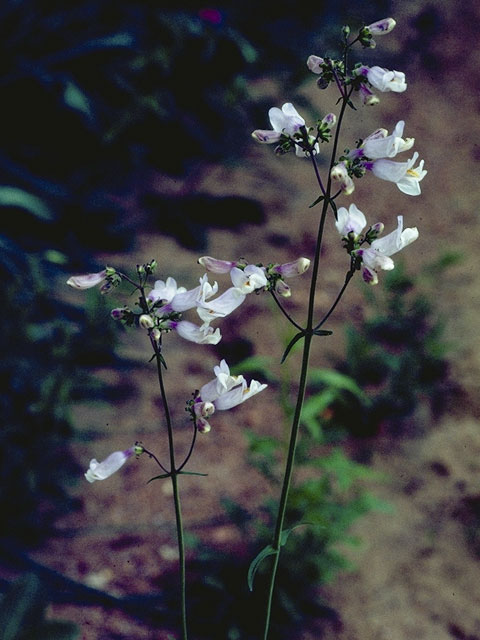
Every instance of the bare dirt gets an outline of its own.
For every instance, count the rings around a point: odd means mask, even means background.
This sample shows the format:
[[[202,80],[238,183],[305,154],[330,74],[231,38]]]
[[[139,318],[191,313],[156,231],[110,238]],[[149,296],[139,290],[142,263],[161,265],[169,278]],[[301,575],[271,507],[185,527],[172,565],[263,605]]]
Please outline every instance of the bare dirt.
[[[480,54],[477,45],[480,9],[457,10],[452,2],[439,9],[443,25],[428,42],[430,70],[424,68],[422,43],[416,40],[412,20],[428,3],[411,1],[399,4],[397,29],[377,46],[388,56],[406,49],[412,54],[406,62],[409,86],[405,95],[384,94],[379,107],[359,109],[344,130],[345,145],[381,126],[391,130],[400,118],[406,121],[406,136],[416,136],[416,147],[430,172],[422,184],[422,195],[415,199],[400,193],[394,185],[366,176],[358,185],[352,199],[372,221],[384,220],[387,230],[394,227],[397,214],[404,214],[406,226],[418,226],[421,238],[404,252],[411,274],[450,248],[463,256],[434,292],[453,346],[452,375],[464,390],[439,422],[423,409],[413,418],[409,437],[395,440],[380,437],[371,441],[371,468],[385,473],[387,479],[372,484],[370,490],[393,506],[390,514],[373,513],[358,521],[353,530],[364,542],[351,556],[356,568],[320,590],[323,598],[338,614],[340,624],[323,629],[326,640],[475,640],[480,638],[480,563],[467,539],[469,508],[480,495],[479,373],[480,355],[477,326],[480,309],[480,278],[478,266],[479,210],[478,167]],[[145,483],[158,470],[144,457],[103,483],[80,483],[72,491],[82,499],[82,509],[58,524],[68,536],[51,539],[35,557],[74,579],[118,595],[150,592],[177,563],[169,484]],[[272,149],[253,145],[242,167],[210,166],[203,176],[200,191],[255,196],[266,209],[265,225],[244,227],[239,232],[211,231],[207,253],[222,258],[282,262],[310,254],[316,231],[316,210],[307,208],[317,195],[309,164],[298,159],[273,157]],[[186,528],[226,549],[242,544],[237,530],[224,517],[218,498],[228,496],[254,510],[266,490],[260,477],[246,466],[244,428],[273,434],[283,421],[271,389],[229,414],[215,416],[213,431],[199,439],[190,469],[209,472],[207,478],[185,478],[182,489]],[[134,392],[130,400],[112,405],[80,406],[75,409],[79,438],[73,449],[82,465],[139,440],[162,457],[166,446],[159,430],[159,395],[148,346],[141,336],[128,333],[122,347],[140,366],[129,372],[98,371],[99,377],[126,384]],[[190,393],[208,380],[218,359],[215,350],[185,343],[173,335],[164,352],[169,368],[166,381],[175,418],[183,421],[183,406]],[[124,267],[157,257],[162,275],[173,275],[183,284],[193,286],[202,272],[196,261],[199,256],[180,247],[173,239],[140,232],[134,256],[101,256],[109,264]],[[50,614],[79,622],[83,640],[167,638],[129,617],[97,607],[54,606]],[[227,338],[244,335],[255,344],[256,354],[280,356],[285,327],[263,299],[252,295],[223,331]],[[347,264],[332,223],[327,231],[317,306],[324,310],[338,291]],[[342,324],[360,314],[363,297],[359,282],[342,302],[330,325],[339,338],[313,354],[313,364],[327,366],[332,353],[342,353]],[[288,304],[292,314],[301,314],[306,302],[307,277],[292,282],[294,292]],[[310,83],[303,88],[322,114],[334,109],[335,93],[320,93]],[[280,87],[265,80],[251,90],[271,97],[272,106],[289,100]],[[151,184],[162,193],[181,193],[185,185],[155,175]],[[188,448],[189,431],[180,431],[177,450]],[[299,629],[298,638],[311,640],[319,634]],[[267,123],[252,123],[252,129]]]

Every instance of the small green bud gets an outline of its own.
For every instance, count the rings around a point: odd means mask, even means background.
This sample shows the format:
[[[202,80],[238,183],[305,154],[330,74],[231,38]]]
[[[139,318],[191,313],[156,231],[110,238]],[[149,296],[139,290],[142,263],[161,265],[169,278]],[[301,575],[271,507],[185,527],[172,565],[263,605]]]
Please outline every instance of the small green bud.
[[[134,454],[138,456],[144,453],[144,448],[140,445],[137,442],[134,447]]]
[[[342,28],[342,34],[345,40],[347,40],[350,34],[351,30],[349,26],[348,25],[344,25]]]

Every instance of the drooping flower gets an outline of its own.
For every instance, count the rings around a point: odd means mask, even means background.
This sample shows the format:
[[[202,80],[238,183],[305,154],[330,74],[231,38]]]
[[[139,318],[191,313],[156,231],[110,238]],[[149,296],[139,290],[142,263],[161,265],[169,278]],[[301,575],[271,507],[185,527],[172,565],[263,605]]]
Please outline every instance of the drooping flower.
[[[330,175],[333,180],[339,183],[339,188],[343,191],[345,195],[350,195],[354,192],[355,187],[354,183],[352,179],[349,175],[345,162],[340,162],[331,169]]]
[[[362,83],[359,88],[359,92],[362,100],[362,103],[367,106],[373,106],[379,103],[379,98],[367,87],[365,83]]]
[[[361,258],[362,262],[362,274],[365,281],[370,284],[378,284],[378,276],[377,272],[379,269],[386,270],[390,270],[394,268],[394,262],[390,257],[416,240],[420,236],[416,227],[403,229],[403,216],[397,216],[397,229],[386,236],[373,240],[370,247],[365,249],[360,248],[355,251],[355,255]]]
[[[80,290],[85,290],[96,286],[103,283],[105,279],[107,274],[106,270],[99,271],[101,272],[79,275],[75,276],[71,276],[67,281],[67,285]]]
[[[273,273],[277,273],[283,277],[289,278],[296,277],[305,273],[308,269],[310,265],[310,260],[307,258],[301,257],[294,261],[273,266],[270,271]]]
[[[229,273],[233,267],[238,266],[237,261],[231,261],[221,260],[214,258],[210,256],[204,256],[198,259],[198,263],[200,264],[208,271],[219,274]]]
[[[422,159],[418,166],[414,167],[417,161],[419,155],[416,151],[412,158],[405,162],[396,162],[386,158],[381,158],[370,163],[368,162],[364,163],[365,168],[371,170],[373,174],[379,178],[396,183],[399,190],[406,194],[415,196],[421,194],[420,182],[428,172],[423,169],[424,163]]]
[[[307,66],[310,71],[318,75],[323,72],[323,67],[325,60],[318,56],[314,55],[310,55],[307,60]]]
[[[196,419],[197,428],[204,433],[210,431],[210,425],[207,419],[217,410],[228,410],[242,403],[249,398],[266,388],[268,384],[262,384],[255,380],[251,380],[249,385],[242,375],[236,376],[231,376],[229,368],[225,360],[222,360],[219,366],[214,367],[215,378],[206,384],[202,386],[193,406]]]
[[[120,469],[127,460],[129,458],[133,455],[142,453],[143,450],[141,446],[136,445],[124,451],[117,451],[112,453],[103,461],[99,463],[96,459],[92,459],[90,462],[89,468],[84,475],[88,482],[92,483],[99,480],[104,480]]]

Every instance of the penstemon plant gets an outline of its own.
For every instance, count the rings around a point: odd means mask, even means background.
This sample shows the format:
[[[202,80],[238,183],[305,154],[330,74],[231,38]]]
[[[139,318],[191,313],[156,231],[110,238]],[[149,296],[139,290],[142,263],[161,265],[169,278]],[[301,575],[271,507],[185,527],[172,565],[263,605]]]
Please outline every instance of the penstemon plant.
[[[414,144],[414,138],[403,138],[405,123],[399,120],[391,134],[381,127],[339,154],[340,132],[348,109],[355,112],[354,96],[358,96],[362,105],[374,105],[380,102],[375,92],[404,92],[407,87],[404,73],[376,66],[370,67],[359,63],[349,67],[350,49],[357,44],[367,49],[375,46],[374,37],[389,33],[396,25],[391,17],[361,28],[355,37],[351,37],[348,25],[342,28],[342,51],[338,60],[309,55],[306,66],[318,77],[317,84],[321,90],[333,85],[338,93],[339,112],[327,114],[310,127],[291,103],[269,109],[270,130],[254,130],[252,137],[260,143],[276,145],[275,152],[281,156],[293,150],[297,156],[310,162],[320,194],[309,207],[320,206],[316,244],[312,261],[303,257],[288,263],[249,263],[244,260],[227,260],[204,256],[197,261],[206,271],[195,288],[190,290],[178,286],[173,276],[152,282],[157,265],[155,261],[137,267],[135,279],[109,266],[99,273],[71,277],[67,283],[78,290],[99,286],[103,294],[124,282],[139,295],[136,305],[112,309],[111,316],[130,327],[137,327],[145,331],[152,348],[163,405],[163,415],[169,452],[168,461],[163,461],[139,442],[125,451],[112,453],[102,462],[93,459],[85,476],[88,481],[104,480],[121,468],[130,457],[145,453],[159,466],[161,473],[153,479],[171,479],[177,529],[181,591],[181,638],[187,640],[186,568],[179,479],[182,474],[197,474],[187,469],[195,446],[197,433],[209,433],[212,414],[236,406],[265,389],[267,385],[254,380],[247,382],[242,375],[232,375],[224,359],[214,369],[215,377],[194,393],[185,404],[192,423],[191,443],[180,462],[175,453],[175,432],[164,383],[166,364],[163,347],[166,335],[175,332],[184,339],[201,345],[216,344],[221,340],[220,328],[212,328],[212,323],[228,316],[238,308],[250,293],[268,292],[285,318],[297,331],[281,357],[284,362],[294,345],[301,342],[303,347],[296,402],[292,420],[283,481],[271,543],[260,552],[250,565],[247,582],[252,590],[256,572],[263,560],[271,556],[263,635],[264,640],[269,637],[276,578],[282,549],[292,529],[302,523],[285,523],[309,370],[309,360],[313,342],[318,337],[332,334],[324,326],[341,300],[353,276],[361,271],[365,283],[377,285],[379,271],[394,269],[393,255],[417,239],[417,228],[403,228],[403,216],[397,216],[397,228],[383,236],[384,224],[379,222],[369,225],[363,212],[353,202],[347,207],[337,205],[340,196],[349,196],[355,191],[355,181],[371,171],[375,177],[395,183],[401,192],[414,196],[421,194],[420,183],[426,174],[416,152],[406,161],[393,160],[399,154],[410,150]],[[348,266],[343,283],[327,311],[318,318],[315,304],[324,231],[330,213],[348,256]],[[291,295],[289,279],[304,274],[310,267],[310,286],[305,320],[301,322],[293,318],[283,301]],[[327,174],[322,178],[317,160],[323,145],[331,142]],[[229,274],[232,285],[220,294],[217,282],[209,282],[209,274]],[[195,309],[200,325],[184,318],[184,313]]]

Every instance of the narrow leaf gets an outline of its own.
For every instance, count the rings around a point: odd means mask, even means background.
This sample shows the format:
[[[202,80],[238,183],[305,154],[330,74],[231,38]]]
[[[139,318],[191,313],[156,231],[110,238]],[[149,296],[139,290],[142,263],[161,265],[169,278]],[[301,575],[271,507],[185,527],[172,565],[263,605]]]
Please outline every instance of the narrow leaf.
[[[250,591],[253,591],[253,584],[255,575],[262,561],[268,556],[277,554],[278,552],[269,544],[259,552],[259,553],[250,564],[247,577],[248,587]]]
[[[26,210],[39,218],[50,222],[53,218],[53,215],[49,208],[48,208],[41,199],[21,189],[10,186],[0,186],[0,206],[13,207],[18,207]]]
[[[281,361],[281,365],[285,361],[290,352],[293,347],[300,339],[304,337],[304,331],[297,333],[294,337],[290,342],[287,347],[283,355]]]
[[[159,479],[164,479],[172,476],[171,475],[170,473],[166,473],[164,474],[163,474],[153,477],[147,481],[147,485],[148,484],[153,481]]]
[[[333,331],[327,330],[318,329],[313,331],[314,334],[320,336],[328,336],[333,334]]]
[[[324,195],[320,196],[307,208],[312,208],[316,205],[320,203],[320,202],[324,200]]]
[[[184,475],[199,476],[206,477],[209,475],[206,473],[195,472],[183,471],[179,471],[178,474]]]

